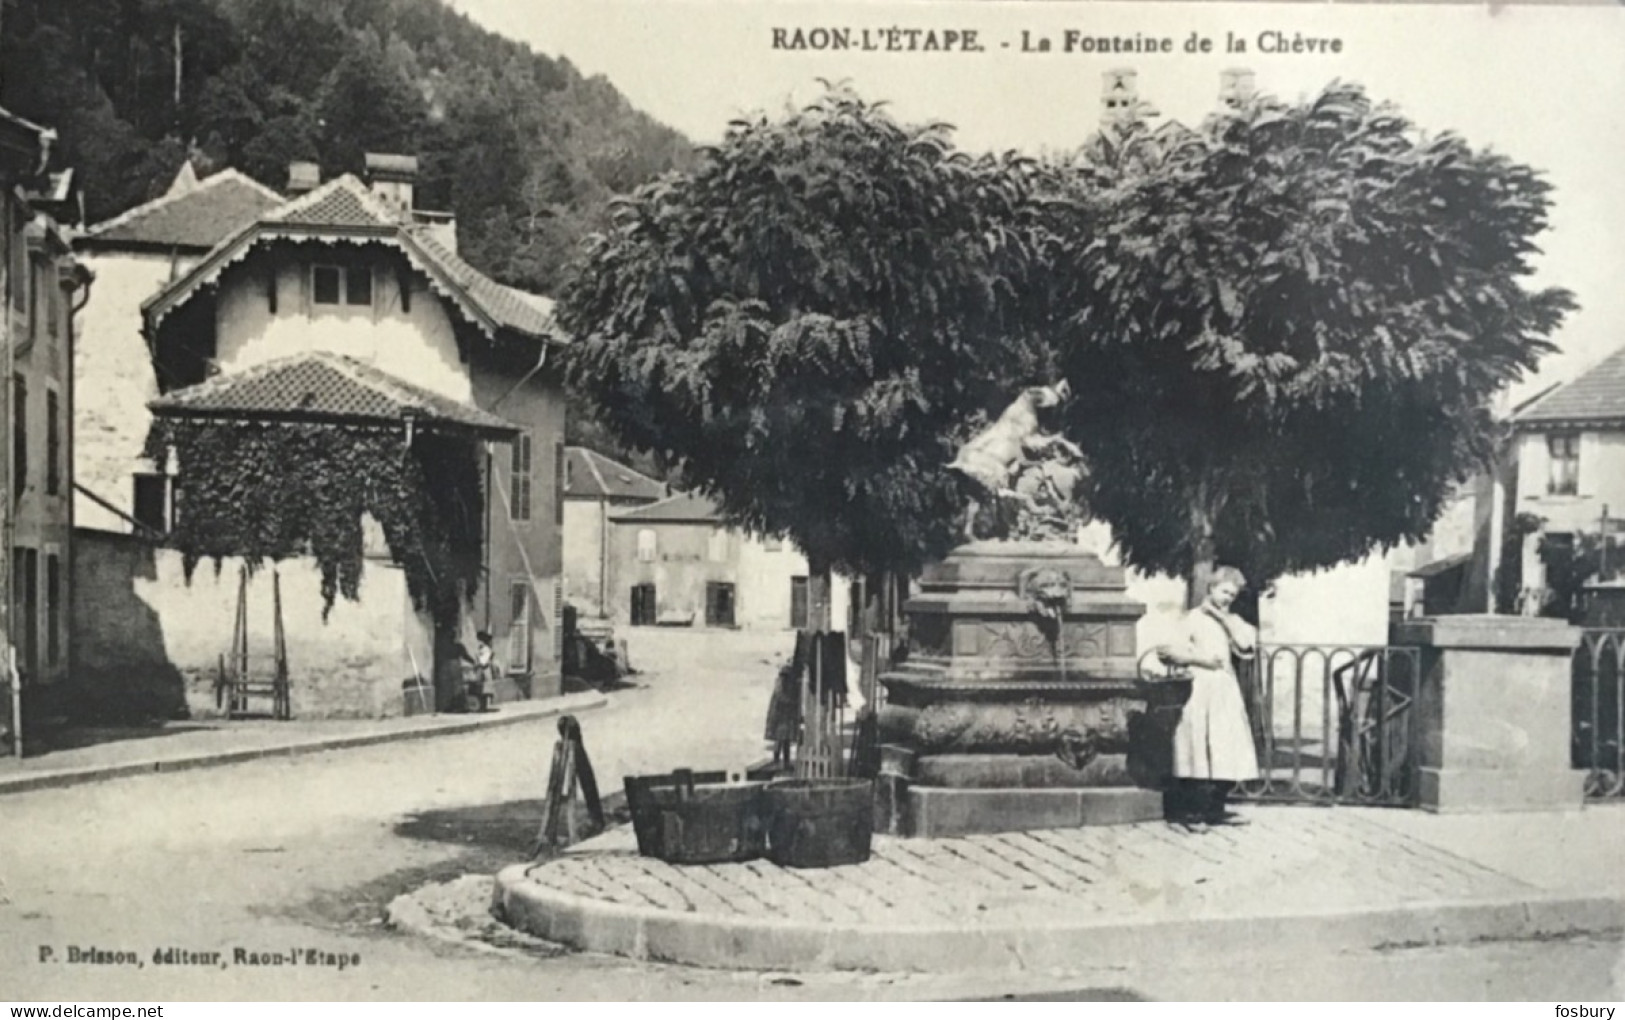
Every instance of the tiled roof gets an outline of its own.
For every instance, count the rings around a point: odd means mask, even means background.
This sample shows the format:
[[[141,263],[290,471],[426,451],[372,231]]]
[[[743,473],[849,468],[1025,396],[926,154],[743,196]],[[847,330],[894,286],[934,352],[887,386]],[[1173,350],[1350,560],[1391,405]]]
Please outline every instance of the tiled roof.
[[[551,300],[502,285],[475,269],[433,236],[434,227],[401,223],[390,210],[374,199],[366,185],[352,175],[343,175],[312,191],[267,212],[216,246],[195,268],[146,301],[142,311],[155,321],[184,300],[198,287],[213,280],[224,267],[242,256],[260,233],[281,231],[316,240],[329,231],[335,236],[362,234],[383,242],[396,242],[430,279],[440,293],[462,308],[463,313],[489,332],[508,330],[554,343],[565,340],[556,327]]]
[[[164,196],[129,210],[119,216],[90,228],[82,240],[93,243],[154,245],[208,249],[255,221],[259,216],[283,203],[283,199],[273,191],[237,171],[227,169],[189,187],[173,188]]]
[[[1520,426],[1547,423],[1616,421],[1625,420],[1625,349],[1624,347],[1573,380],[1547,393],[1517,413],[1513,422]]]
[[[408,234],[427,257],[434,261],[488,316],[501,325],[527,335],[560,339],[553,315],[553,302],[549,299],[500,284],[481,273],[437,240],[428,228],[407,228]]]
[[[614,521],[718,523],[722,520],[715,502],[706,497],[692,494],[680,493],[664,500],[611,516]]]
[[[264,215],[261,222],[276,224],[318,227],[389,227],[395,222],[390,212],[374,200],[365,185],[356,177],[346,174]]]
[[[269,362],[240,371],[217,376],[197,385],[176,390],[148,404],[156,414],[182,417],[269,418],[284,420],[337,420],[399,424],[410,419],[426,425],[437,423],[462,427],[493,435],[511,436],[518,428],[496,416],[403,381],[359,360],[327,352],[312,352]]]
[[[564,495],[568,498],[654,501],[664,498],[666,494],[663,484],[629,467],[586,448],[573,446],[566,449],[567,467]]]

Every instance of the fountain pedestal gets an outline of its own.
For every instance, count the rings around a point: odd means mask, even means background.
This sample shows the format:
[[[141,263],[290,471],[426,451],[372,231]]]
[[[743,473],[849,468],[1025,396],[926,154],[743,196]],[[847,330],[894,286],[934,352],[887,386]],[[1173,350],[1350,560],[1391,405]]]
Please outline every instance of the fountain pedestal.
[[[1147,721],[1144,688],[1137,682],[1135,625],[1146,607],[1126,597],[1125,573],[1075,544],[980,542],[961,547],[923,574],[920,594],[905,604],[911,651],[906,663],[880,676],[888,697],[879,719],[882,748],[877,817],[879,831],[906,836],[940,836],[1143,821],[1161,817],[1161,798],[1155,790],[1155,737]]]

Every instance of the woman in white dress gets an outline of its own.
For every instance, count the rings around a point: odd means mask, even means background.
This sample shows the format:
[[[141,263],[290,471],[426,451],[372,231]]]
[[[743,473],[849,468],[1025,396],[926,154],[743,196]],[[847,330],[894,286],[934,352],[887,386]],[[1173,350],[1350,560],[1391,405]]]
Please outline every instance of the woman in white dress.
[[[1173,736],[1173,787],[1168,800],[1168,820],[1195,829],[1207,824],[1245,824],[1225,808],[1226,800],[1235,783],[1259,778],[1257,758],[1243,696],[1231,659],[1252,657],[1256,652],[1257,631],[1229,610],[1246,581],[1236,568],[1220,567],[1213,572],[1203,604],[1187,613],[1184,638],[1158,651],[1162,662],[1192,675],[1191,692]]]

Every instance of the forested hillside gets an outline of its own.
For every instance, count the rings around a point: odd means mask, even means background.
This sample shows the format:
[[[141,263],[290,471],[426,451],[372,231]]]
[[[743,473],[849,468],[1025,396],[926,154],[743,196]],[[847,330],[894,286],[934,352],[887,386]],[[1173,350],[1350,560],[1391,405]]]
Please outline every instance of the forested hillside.
[[[290,160],[315,159],[327,174],[359,170],[368,150],[416,154],[421,161],[420,205],[456,212],[464,257],[504,282],[545,293],[553,291],[577,241],[595,225],[608,198],[690,158],[683,137],[631,108],[611,84],[483,29],[437,0],[0,0],[0,106],[59,130],[63,142],[57,164],[78,168],[93,223],[161,192],[188,155],[201,171],[230,165],[280,189]]]

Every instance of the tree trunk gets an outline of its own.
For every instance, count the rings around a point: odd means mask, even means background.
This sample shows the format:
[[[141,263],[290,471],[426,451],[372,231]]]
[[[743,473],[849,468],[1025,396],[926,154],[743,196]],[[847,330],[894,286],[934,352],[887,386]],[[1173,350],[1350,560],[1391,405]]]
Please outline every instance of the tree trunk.
[[[1187,608],[1197,608],[1205,598],[1216,563],[1213,533],[1212,515],[1204,509],[1197,509],[1192,514],[1193,544],[1194,552],[1191,572],[1187,579],[1187,591],[1186,596]]]
[[[830,631],[832,624],[831,615],[832,593],[831,571],[827,563],[809,556],[807,595],[808,599],[807,632]]]

